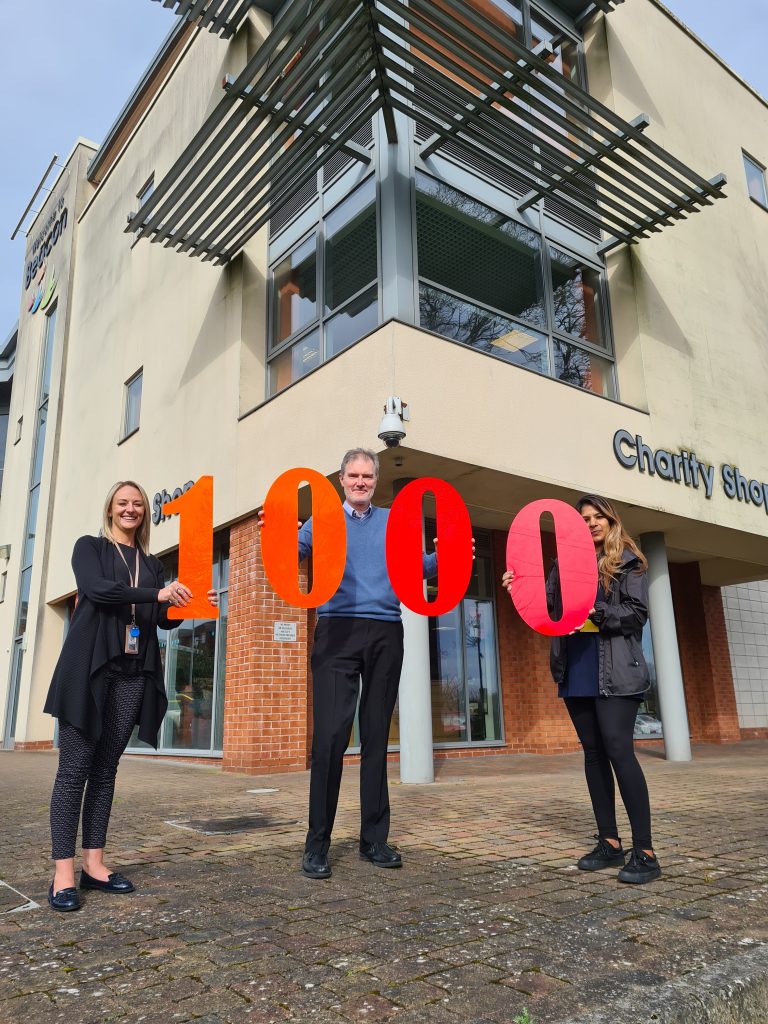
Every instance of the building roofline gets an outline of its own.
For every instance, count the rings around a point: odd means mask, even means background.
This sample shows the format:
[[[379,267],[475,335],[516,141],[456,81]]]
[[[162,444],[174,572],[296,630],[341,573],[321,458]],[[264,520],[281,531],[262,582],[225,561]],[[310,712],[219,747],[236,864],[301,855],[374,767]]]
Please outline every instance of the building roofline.
[[[761,103],[768,108],[768,98],[765,97],[728,64],[725,59],[703,40],[683,21],[675,14],[660,0],[651,0],[649,1],[672,21],[690,38],[705,51],[725,70]]]
[[[44,211],[49,198],[57,186],[67,167],[80,146],[90,149],[96,152],[99,144],[80,135],[73,144],[66,158],[60,163],[58,172],[50,185],[47,185],[48,195],[37,212],[25,231],[25,235],[27,239],[32,232],[38,219]]]
[[[189,23],[184,19],[180,19],[172,28],[153,57],[101,143],[88,166],[87,176],[90,181],[97,175],[105,158],[109,155],[112,145],[119,135],[126,121],[155,75],[179,41],[189,28]]]

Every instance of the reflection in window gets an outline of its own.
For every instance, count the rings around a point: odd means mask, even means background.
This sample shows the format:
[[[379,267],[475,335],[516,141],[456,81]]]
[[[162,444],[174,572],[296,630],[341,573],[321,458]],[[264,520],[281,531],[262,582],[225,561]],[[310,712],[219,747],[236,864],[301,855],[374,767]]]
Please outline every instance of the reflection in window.
[[[419,276],[539,327],[546,324],[539,236],[522,225],[447,185],[421,173],[417,177],[417,219]]]
[[[600,346],[605,346],[600,313],[600,275],[596,270],[588,266],[581,260],[551,246],[550,253],[553,286],[554,328]]]
[[[555,338],[554,343],[555,371],[554,376],[566,382],[609,398],[616,398],[612,363],[590,352]]]
[[[273,268],[273,302],[269,394],[274,395],[374,329],[378,323],[378,252],[375,179],[371,176],[326,215],[321,226]]]
[[[420,322],[422,327],[519,365],[525,366],[540,373],[548,373],[548,349],[547,336],[446,292],[422,284],[420,288]]]
[[[492,586],[492,565],[490,553],[490,536],[484,531],[476,531],[477,553],[466,598],[449,613],[429,620],[433,737],[435,744],[483,743],[500,741],[502,737],[501,708]],[[435,533],[428,526],[427,535]]]
[[[510,362],[612,398],[616,396],[612,362],[558,336],[565,333],[576,342],[601,348],[607,355],[608,341],[602,313],[603,287],[601,271],[562,249],[546,244],[540,235],[507,216],[425,174],[418,174],[416,197],[420,326]]]
[[[370,184],[358,189],[325,219],[325,310],[330,313],[377,279],[377,250],[374,180],[370,178]]]
[[[316,247],[315,235],[312,235],[279,264],[274,270],[274,290],[273,347],[313,321],[317,316]]]
[[[164,750],[182,750],[204,752],[222,750],[226,655],[226,635],[228,615],[229,532],[214,536],[213,584],[219,595],[219,619],[184,620],[175,630],[157,629],[162,668],[168,700],[168,711],[160,730],[159,747]],[[166,584],[178,576],[177,554],[163,558]],[[139,740],[136,727],[129,743],[130,748],[146,749],[146,744]]]
[[[768,185],[766,182],[766,172],[764,167],[756,161],[744,154],[743,154],[748,190],[750,197],[764,207],[768,209]]]
[[[337,314],[327,321],[325,330],[327,357],[334,355],[350,345],[355,341],[374,330],[378,323],[378,297],[376,286],[361,294],[346,306],[343,311]]]
[[[319,365],[321,361],[319,332],[317,329],[302,338],[291,347],[283,351],[270,362],[270,393],[275,394]]]

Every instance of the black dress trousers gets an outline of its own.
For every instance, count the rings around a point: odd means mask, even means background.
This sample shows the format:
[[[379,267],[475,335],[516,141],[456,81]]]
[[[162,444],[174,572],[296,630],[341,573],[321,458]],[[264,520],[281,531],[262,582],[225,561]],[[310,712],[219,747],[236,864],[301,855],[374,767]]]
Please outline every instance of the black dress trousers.
[[[403,658],[403,622],[349,617],[320,617],[317,623],[311,660],[313,683],[313,729],[307,851],[324,853],[328,850],[337,807],[345,751],[348,746],[359,693],[360,697],[359,722],[361,749],[360,789],[361,809],[360,844],[385,842],[388,838],[390,815],[386,766],[388,735],[398,690]]]

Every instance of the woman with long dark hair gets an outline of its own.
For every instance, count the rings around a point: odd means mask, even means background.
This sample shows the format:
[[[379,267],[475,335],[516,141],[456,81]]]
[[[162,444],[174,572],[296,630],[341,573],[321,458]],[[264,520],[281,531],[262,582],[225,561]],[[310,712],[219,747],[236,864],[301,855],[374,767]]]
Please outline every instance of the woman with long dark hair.
[[[633,735],[637,709],[650,684],[648,669],[642,651],[642,631],[648,616],[647,560],[625,529],[616,510],[606,498],[587,493],[575,505],[590,530],[598,562],[598,591],[586,624],[570,635],[551,638],[551,671],[583,747],[586,779],[598,830],[596,847],[577,862],[580,869],[590,871],[619,866],[618,880],[629,883],[644,883],[660,877],[661,870],[652,846],[650,805],[646,781],[634,751]],[[632,827],[632,846],[628,862],[618,834],[615,811],[614,774]],[[550,613],[556,620],[562,613],[558,566],[555,562],[547,580],[547,599]],[[509,590],[515,573],[508,571],[502,576],[502,584]]]
[[[181,621],[166,618],[170,606],[185,607],[193,595],[179,580],[165,586],[163,564],[149,552],[149,501],[143,488],[133,481],[120,481],[111,488],[105,500],[100,536],[81,536],[74,545],[72,564],[77,585],[77,603],[49,691],[44,711],[59,719],[59,765],[51,800],[50,819],[55,875],[48,892],[49,905],[56,911],[76,911],[81,906],[74,875],[75,846],[81,815],[83,863],[79,888],[121,894],[135,891],[131,881],[106,867],[103,859],[118,764],[137,723],[139,739],[156,747],[159,728],[167,707],[156,627],[170,629],[179,626]],[[207,594],[212,604],[218,603],[215,590]]]

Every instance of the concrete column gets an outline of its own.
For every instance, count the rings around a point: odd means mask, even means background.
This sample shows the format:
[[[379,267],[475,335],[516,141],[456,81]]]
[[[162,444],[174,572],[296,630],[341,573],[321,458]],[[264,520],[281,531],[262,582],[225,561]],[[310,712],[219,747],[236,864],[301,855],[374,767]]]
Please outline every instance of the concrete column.
[[[404,660],[399,689],[400,773],[401,782],[407,784],[421,784],[434,782],[428,619],[401,606],[404,630]]]
[[[642,551],[648,559],[649,597],[649,615],[657,677],[658,693],[663,730],[666,759],[673,761],[688,761],[692,758],[687,714],[669,574],[664,535],[658,532],[641,535]]]
[[[404,659],[399,688],[400,777],[403,784],[422,784],[434,782],[429,642],[429,629],[428,618],[418,614],[401,605],[404,634]],[[393,493],[395,497],[411,478],[400,478],[393,481]]]

